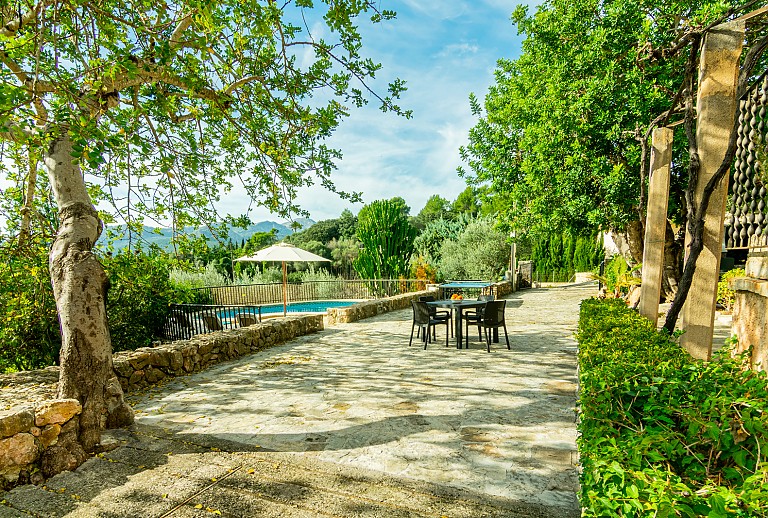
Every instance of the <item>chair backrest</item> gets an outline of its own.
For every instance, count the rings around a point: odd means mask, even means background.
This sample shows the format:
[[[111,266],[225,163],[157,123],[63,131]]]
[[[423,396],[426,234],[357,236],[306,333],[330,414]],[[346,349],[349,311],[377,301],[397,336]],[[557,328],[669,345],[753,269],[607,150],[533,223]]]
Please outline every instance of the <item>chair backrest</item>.
[[[240,327],[245,327],[259,323],[258,320],[254,315],[248,314],[238,314],[238,320]]]
[[[211,331],[218,331],[223,330],[223,326],[220,319],[215,315],[204,315],[202,318],[207,328]]]
[[[494,301],[495,299],[494,295],[479,295],[477,299],[479,301]]]
[[[430,321],[429,307],[426,302],[418,301],[412,301],[413,311],[413,318],[415,324],[424,325],[428,325]]]
[[[432,302],[436,301],[436,300],[435,296],[420,296],[418,300],[422,302]]]
[[[176,321],[177,324],[182,327],[192,327],[191,323],[187,317],[183,312],[175,311],[171,314],[171,318]]]
[[[505,310],[506,300],[501,300],[497,301],[491,301],[487,302],[483,315],[483,323],[488,326],[499,325],[505,321]]]

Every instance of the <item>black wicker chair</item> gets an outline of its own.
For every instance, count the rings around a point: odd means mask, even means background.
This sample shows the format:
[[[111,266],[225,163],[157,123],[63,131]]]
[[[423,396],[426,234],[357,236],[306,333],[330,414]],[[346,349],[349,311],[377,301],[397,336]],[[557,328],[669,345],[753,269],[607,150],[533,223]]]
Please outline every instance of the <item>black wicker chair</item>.
[[[480,324],[482,316],[485,307],[481,307],[474,310],[470,309],[462,314],[462,320],[466,322],[466,331],[465,335],[468,341],[469,329],[470,325],[477,327],[478,331],[479,340],[482,340],[482,330]],[[481,295],[476,299],[479,301],[494,301],[495,299],[493,295]]]
[[[452,310],[438,310],[436,307],[427,305],[429,309],[431,318],[435,320],[446,320],[450,322],[452,321]],[[433,296],[420,296],[418,301],[425,302],[434,302],[437,298]],[[451,336],[453,336],[453,328],[451,325]],[[417,338],[419,335],[417,331]]]
[[[505,312],[506,300],[492,301],[487,302],[480,321],[480,326],[485,330],[485,339],[487,347],[487,351],[490,352],[491,338],[489,330],[503,328],[508,349],[511,349],[505,321]],[[468,338],[467,340],[467,348],[468,346]]]
[[[412,301],[413,313],[413,320],[409,343],[411,347],[413,339],[414,329],[418,326],[421,333],[421,337],[425,350],[427,347],[427,343],[434,338],[436,325],[446,325],[446,346],[448,345],[449,335],[449,320],[441,320],[433,319],[430,315],[429,307],[426,302],[418,301]]]

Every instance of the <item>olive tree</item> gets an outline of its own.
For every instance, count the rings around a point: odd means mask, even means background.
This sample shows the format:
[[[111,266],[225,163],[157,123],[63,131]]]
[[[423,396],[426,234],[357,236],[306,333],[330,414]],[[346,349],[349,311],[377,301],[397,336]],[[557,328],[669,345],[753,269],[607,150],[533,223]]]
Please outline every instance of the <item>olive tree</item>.
[[[292,201],[297,188],[317,183],[334,190],[330,175],[340,154],[323,143],[349,111],[373,98],[383,109],[409,115],[393,103],[405,86],[399,79],[390,84],[387,95],[377,95],[369,84],[380,65],[361,56],[360,21],[375,23],[394,17],[394,12],[377,10],[378,2],[350,0],[296,1],[223,0],[217,3],[194,0],[22,0],[0,6],[0,137],[21,150],[25,146],[44,163],[58,209],[60,225],[50,252],[49,265],[62,331],[61,370],[58,397],[78,399],[83,405],[77,446],[91,451],[99,442],[104,426],[125,424],[134,418],[113,375],[110,339],[105,314],[106,275],[91,249],[102,232],[104,213],[96,211],[95,204],[110,200],[126,222],[136,225],[144,216],[171,220],[176,230],[212,214],[212,204],[240,181],[255,202],[283,215],[301,211]]]
[[[439,270],[446,279],[472,279],[497,280],[509,266],[510,250],[506,234],[495,228],[493,220],[489,218],[480,218],[468,224],[454,240],[446,240],[441,246],[441,257],[439,261]]]

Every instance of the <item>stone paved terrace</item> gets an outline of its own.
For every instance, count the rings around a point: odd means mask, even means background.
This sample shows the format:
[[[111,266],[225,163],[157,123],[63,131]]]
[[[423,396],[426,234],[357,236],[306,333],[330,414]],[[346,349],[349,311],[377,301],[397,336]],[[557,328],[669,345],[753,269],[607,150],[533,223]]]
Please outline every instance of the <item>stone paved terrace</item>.
[[[573,339],[580,300],[595,293],[594,286],[526,290],[509,296],[506,314],[512,350],[496,343],[489,355],[474,334],[469,351],[444,346],[444,333],[425,350],[416,344],[408,348],[411,310],[391,313],[352,324],[343,324],[172,382],[130,398],[137,412],[137,424],[130,430],[112,431],[109,438],[120,447],[86,461],[76,472],[57,475],[44,486],[22,486],[0,496],[0,518],[37,516],[110,517],[264,516],[269,517],[480,517],[579,517],[577,499],[578,479],[574,407],[576,403],[576,345]]]

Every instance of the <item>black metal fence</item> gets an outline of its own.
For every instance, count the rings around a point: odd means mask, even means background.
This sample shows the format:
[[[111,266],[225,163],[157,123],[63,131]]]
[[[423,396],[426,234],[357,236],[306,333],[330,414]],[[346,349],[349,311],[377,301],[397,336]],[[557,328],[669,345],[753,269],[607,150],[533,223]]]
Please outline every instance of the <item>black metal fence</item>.
[[[261,321],[262,307],[257,305],[214,305],[192,304],[171,304],[169,316],[163,329],[163,338],[171,340],[188,339],[196,335],[224,329],[230,329],[247,326]]]
[[[283,287],[281,283],[264,284],[238,285],[197,288],[197,300],[207,301],[207,304],[171,304],[169,316],[163,329],[163,338],[168,340],[187,339],[196,335],[224,329],[231,329],[262,321],[262,306],[280,304],[280,313],[282,315]],[[288,302],[305,302],[321,300],[361,300],[386,297],[426,289],[425,280],[346,280],[312,281],[288,284]]]
[[[298,283],[287,283],[287,297],[289,301],[342,300],[361,300],[386,297],[422,290],[426,288],[426,283],[422,280],[407,279],[397,280],[340,280],[310,281]],[[252,305],[275,304],[283,302],[283,287],[281,283],[270,283],[268,284],[259,284],[224,286],[197,288],[198,300],[203,299],[211,304],[222,305]]]
[[[534,284],[555,283],[566,283],[573,282],[575,278],[575,270],[560,270],[540,271],[538,270],[533,273],[533,278]]]

